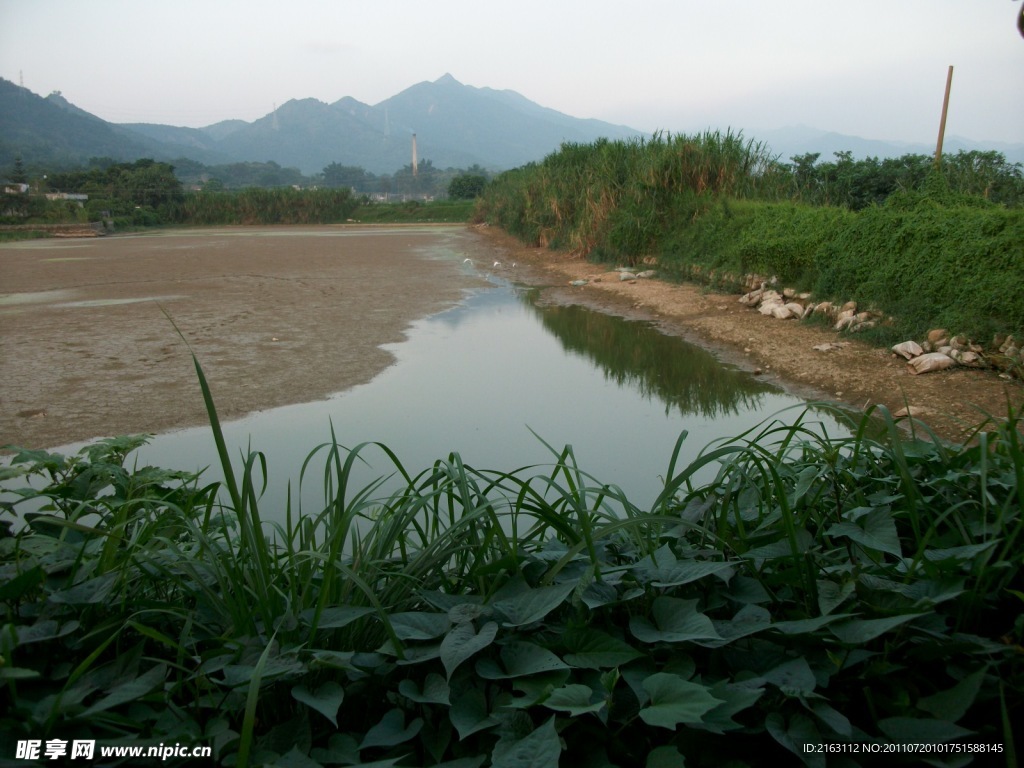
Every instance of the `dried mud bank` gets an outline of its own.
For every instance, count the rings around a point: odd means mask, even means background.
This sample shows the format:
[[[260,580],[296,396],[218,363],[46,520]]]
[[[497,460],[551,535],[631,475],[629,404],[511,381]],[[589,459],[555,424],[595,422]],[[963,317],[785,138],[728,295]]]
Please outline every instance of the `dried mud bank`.
[[[458,250],[487,247],[463,227],[292,227],[278,226],[170,231],[100,238],[25,241],[0,245],[0,325],[0,444],[43,449],[104,436],[161,432],[208,423],[188,346],[202,363],[223,421],[283,405],[315,401],[370,380],[395,360],[381,345],[400,341],[412,322],[455,304],[485,281],[460,269],[459,260],[424,257],[439,245]],[[178,335],[168,316],[184,334],[188,347]]]
[[[840,402],[861,409],[880,403],[895,414],[909,408],[913,416],[947,440],[959,441],[969,434],[989,415],[1006,416],[1008,404],[1017,410],[1024,406],[1024,384],[1000,378],[995,372],[958,367],[924,375],[912,375],[904,358],[887,349],[880,349],[830,328],[795,321],[781,322],[740,303],[738,295],[711,293],[696,285],[670,283],[656,279],[622,280],[618,272],[567,253],[526,246],[498,229],[481,225],[476,229],[496,249],[504,253],[498,260],[517,263],[517,279],[548,287],[549,300],[582,304],[627,316],[652,320],[665,332],[677,334],[716,352],[721,358],[769,378],[792,393],[805,398]]]

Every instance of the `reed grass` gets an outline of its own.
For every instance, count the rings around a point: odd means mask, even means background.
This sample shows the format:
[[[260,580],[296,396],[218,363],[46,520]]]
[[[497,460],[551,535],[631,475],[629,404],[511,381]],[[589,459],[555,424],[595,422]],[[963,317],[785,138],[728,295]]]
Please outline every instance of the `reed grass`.
[[[873,334],[887,346],[940,327],[987,344],[996,334],[1022,336],[1024,315],[1012,298],[1024,275],[1024,212],[1021,208],[1022,169],[986,155],[962,155],[941,173],[895,175],[890,163],[856,163],[845,154],[835,168],[816,171],[799,157],[795,169],[778,161],[766,146],[731,132],[709,132],[693,136],[659,134],[648,140],[567,144],[541,162],[505,173],[492,181],[478,205],[478,216],[532,245],[561,249],[595,261],[655,267],[662,276],[736,289],[755,275],[812,293],[816,300],[855,301],[892,319]]]

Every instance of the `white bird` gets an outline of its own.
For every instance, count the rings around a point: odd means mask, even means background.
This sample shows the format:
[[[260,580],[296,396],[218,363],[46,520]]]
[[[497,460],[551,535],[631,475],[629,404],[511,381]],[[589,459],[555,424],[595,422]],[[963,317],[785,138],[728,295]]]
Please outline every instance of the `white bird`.
[[[463,262],[464,264],[467,263],[471,264],[473,263],[471,259],[469,258],[465,258]]]
[[[496,261],[495,261],[493,265],[494,268],[499,267],[501,266],[500,262]]]

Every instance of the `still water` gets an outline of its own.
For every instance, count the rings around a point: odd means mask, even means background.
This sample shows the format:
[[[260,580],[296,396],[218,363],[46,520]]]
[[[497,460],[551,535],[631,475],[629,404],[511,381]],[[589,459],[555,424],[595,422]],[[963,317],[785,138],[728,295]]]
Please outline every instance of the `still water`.
[[[403,342],[388,346],[396,362],[370,382],[321,401],[260,412],[223,426],[228,444],[236,457],[249,448],[265,453],[268,487],[259,507],[267,519],[282,518],[290,487],[291,505],[313,514],[323,507],[324,450],[315,455],[300,494],[298,478],[304,460],[318,445],[330,441],[332,425],[338,442],[349,449],[366,441],[380,441],[394,452],[412,476],[430,467],[433,461],[457,450],[466,464],[479,469],[508,471],[537,464],[536,475],[550,469],[554,456],[544,442],[558,450],[570,444],[580,467],[598,482],[619,485],[634,504],[644,508],[658,495],[674,446],[682,431],[688,431],[683,453],[684,462],[716,439],[733,436],[788,408],[781,418],[792,421],[800,414],[800,401],[750,374],[719,362],[713,355],[680,339],[663,335],[647,322],[631,321],[578,307],[544,305],[538,291],[495,278],[492,287],[470,294],[461,305],[414,323]],[[195,428],[157,436],[136,455],[138,463],[192,470],[208,466],[204,479],[220,478],[210,428]],[[394,465],[379,448],[362,453],[370,465],[360,469],[360,487],[394,471]],[[829,434],[845,434],[843,427],[825,418]]]

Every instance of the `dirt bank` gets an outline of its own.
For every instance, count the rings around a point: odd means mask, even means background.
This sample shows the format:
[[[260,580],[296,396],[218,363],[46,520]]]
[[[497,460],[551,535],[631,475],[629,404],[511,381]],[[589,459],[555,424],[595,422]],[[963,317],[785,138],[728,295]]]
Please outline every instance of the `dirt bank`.
[[[984,420],[986,413],[1005,417],[1008,401],[1018,410],[1024,405],[1024,387],[1020,382],[1004,380],[992,372],[962,368],[914,376],[908,370],[904,361],[890,352],[820,326],[768,318],[738,303],[738,296],[710,293],[695,285],[666,283],[656,279],[621,282],[618,274],[565,253],[527,247],[495,228],[479,227],[505,263],[515,262],[523,278],[535,283],[562,287],[550,292],[549,300],[579,303],[629,316],[653,320],[666,332],[678,334],[717,351],[721,357],[776,381],[794,394],[809,398],[844,402],[859,408],[881,403],[894,413],[910,405],[917,417],[946,439],[958,440]],[[831,342],[844,343],[828,351],[818,351],[814,347]],[[586,286],[570,286],[575,280],[587,280]]]
[[[223,420],[282,405],[315,400],[370,380],[394,360],[380,345],[399,340],[411,322],[458,302],[467,290],[483,283],[462,267],[457,251],[478,247],[481,239],[462,227],[277,227],[188,230],[101,238],[22,241],[0,245],[0,445],[50,447],[100,436],[162,431],[207,423],[190,351],[167,318],[171,316],[203,364]]]

